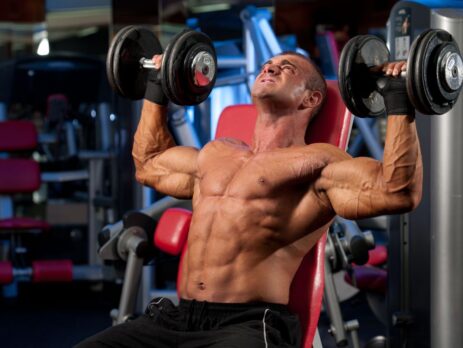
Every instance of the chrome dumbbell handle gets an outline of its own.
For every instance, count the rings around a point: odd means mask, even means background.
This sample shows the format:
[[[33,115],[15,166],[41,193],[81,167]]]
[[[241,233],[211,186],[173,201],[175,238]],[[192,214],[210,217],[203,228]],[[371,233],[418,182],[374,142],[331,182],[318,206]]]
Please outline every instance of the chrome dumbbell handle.
[[[152,69],[159,70],[159,68],[157,67],[152,59],[145,58],[141,58],[139,62],[140,62],[140,66],[147,69]]]

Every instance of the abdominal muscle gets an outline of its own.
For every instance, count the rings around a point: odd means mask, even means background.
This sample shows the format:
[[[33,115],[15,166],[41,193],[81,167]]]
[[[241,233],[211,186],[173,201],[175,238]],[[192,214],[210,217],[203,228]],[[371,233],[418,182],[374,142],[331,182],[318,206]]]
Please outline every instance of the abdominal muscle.
[[[324,231],[325,226],[294,241],[285,238],[289,231],[279,231],[269,226],[277,226],[279,218],[270,216],[262,211],[262,203],[254,202],[247,202],[220,197],[206,200],[197,205],[188,238],[188,248],[183,259],[181,283],[179,289],[181,298],[215,302],[238,303],[260,301],[288,304],[290,285],[303,257],[316,242]],[[262,225],[267,222],[268,226]]]

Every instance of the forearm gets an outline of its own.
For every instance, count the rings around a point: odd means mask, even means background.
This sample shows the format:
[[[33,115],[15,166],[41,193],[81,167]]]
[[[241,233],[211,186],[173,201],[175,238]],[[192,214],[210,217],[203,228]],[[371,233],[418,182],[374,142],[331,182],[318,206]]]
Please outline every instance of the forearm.
[[[174,140],[167,127],[167,107],[163,106],[144,100],[141,116],[134,138],[132,153],[136,170],[137,180],[145,183],[146,180],[148,165],[152,163],[155,159],[158,156],[169,148],[175,146]],[[149,173],[152,175],[155,173]]]
[[[409,115],[393,115],[388,117],[383,161],[382,166],[382,179],[386,190],[386,194],[394,196],[399,200],[405,200],[410,199],[413,207],[421,200],[422,182],[422,162],[419,141],[416,128],[416,123],[414,117]]]

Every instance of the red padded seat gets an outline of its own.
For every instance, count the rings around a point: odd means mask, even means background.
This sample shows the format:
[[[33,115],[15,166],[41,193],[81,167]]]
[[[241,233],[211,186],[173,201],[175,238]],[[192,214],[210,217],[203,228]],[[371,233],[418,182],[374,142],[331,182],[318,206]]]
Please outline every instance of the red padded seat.
[[[27,121],[13,120],[11,121],[5,121],[1,122],[0,133],[0,151],[3,152],[18,151],[31,150],[37,147],[37,133],[34,123]]]
[[[13,273],[13,266],[11,262],[12,261],[3,260],[2,262],[0,259],[0,285],[8,284],[12,282],[14,278]]]
[[[46,221],[38,220],[32,218],[22,217],[15,217],[13,218],[9,218],[0,220],[0,230],[12,230],[16,231],[21,230],[50,230],[50,225]]]
[[[72,261],[67,259],[61,260],[37,260],[32,262],[32,267],[33,271],[32,276],[32,280],[34,283],[43,282],[71,282],[73,279],[73,265]]]
[[[30,193],[35,191],[40,187],[41,181],[39,164],[33,160],[27,159],[10,158],[8,159],[0,159],[0,194]]]
[[[27,158],[5,158],[0,160],[0,194],[5,195],[12,195],[20,193],[31,193],[39,189],[41,184],[40,169],[39,164],[34,160]],[[34,123],[27,121],[5,121],[0,123],[0,151],[13,151],[32,150],[36,148],[37,144],[37,134]],[[50,227],[48,223],[44,221],[25,217],[13,217],[0,220],[0,230],[11,232],[33,230],[48,230]]]
[[[179,255],[185,245],[191,221],[192,215],[190,210],[179,208],[169,208],[163,213],[156,227],[154,238],[154,245],[163,251],[173,255]]]
[[[345,280],[350,284],[363,291],[376,293],[378,294],[385,295],[387,287],[387,271],[376,267],[366,266],[353,266],[353,274],[354,280],[350,275],[346,273],[345,276]]]
[[[379,245],[374,248],[375,249],[369,250],[369,259],[367,263],[368,265],[375,266],[379,266],[384,265],[387,261],[387,259],[388,255],[386,246],[382,245]]]
[[[356,265],[353,266],[353,273],[354,279],[352,279],[350,275],[346,273],[344,277],[346,282],[354,286],[363,291],[384,295],[387,289],[387,270],[377,267],[386,264],[387,260],[387,248],[383,245],[379,245],[369,251],[369,259],[366,265],[362,266]]]

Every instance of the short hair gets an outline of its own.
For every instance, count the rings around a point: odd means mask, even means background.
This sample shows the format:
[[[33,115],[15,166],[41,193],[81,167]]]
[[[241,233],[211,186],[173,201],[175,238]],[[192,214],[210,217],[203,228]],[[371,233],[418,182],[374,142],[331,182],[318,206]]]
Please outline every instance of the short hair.
[[[315,73],[308,75],[306,87],[310,90],[314,90],[319,91],[322,95],[322,100],[320,104],[314,110],[313,116],[317,115],[322,108],[325,102],[327,90],[327,86],[326,81],[320,68],[313,60],[306,56],[300,53],[293,51],[285,51],[277,55],[292,55],[297,56],[303,59],[311,65]]]

